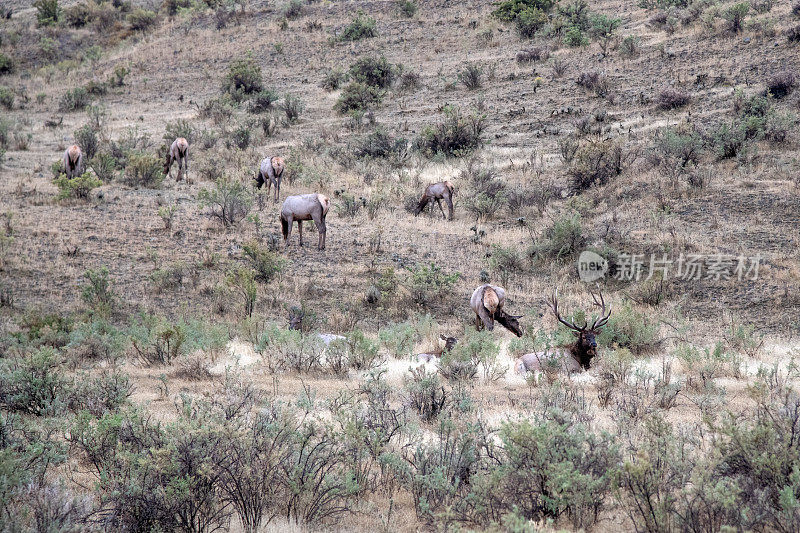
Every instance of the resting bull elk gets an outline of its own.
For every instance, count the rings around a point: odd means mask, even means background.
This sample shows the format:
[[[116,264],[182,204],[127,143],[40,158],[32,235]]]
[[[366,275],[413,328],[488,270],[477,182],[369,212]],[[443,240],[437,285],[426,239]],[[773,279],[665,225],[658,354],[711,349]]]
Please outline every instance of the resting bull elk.
[[[502,308],[505,302],[506,296],[505,288],[488,284],[484,284],[475,289],[470,300],[470,305],[476,315],[475,321],[476,329],[480,330],[484,327],[490,331],[494,330],[494,324],[495,320],[507,329],[519,337],[521,337],[523,333],[518,321],[523,315],[516,316],[507,314]]]
[[[596,295],[591,293],[594,305],[600,307],[600,316],[589,326],[585,320],[583,325],[579,326],[561,316],[558,305],[558,294],[556,290],[550,298],[548,304],[559,322],[571,329],[576,337],[575,343],[557,346],[552,352],[540,352],[525,354],[517,360],[515,367],[519,373],[527,371],[541,371],[545,365],[554,362],[568,372],[573,372],[590,368],[592,359],[597,355],[597,344],[596,337],[607,323],[611,314],[611,308],[607,308],[601,292]]]

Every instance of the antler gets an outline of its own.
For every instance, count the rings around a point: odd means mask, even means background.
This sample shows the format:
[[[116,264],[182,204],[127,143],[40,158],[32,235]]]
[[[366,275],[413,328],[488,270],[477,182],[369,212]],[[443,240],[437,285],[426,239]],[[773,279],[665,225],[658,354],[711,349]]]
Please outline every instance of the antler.
[[[591,329],[594,330],[598,329],[602,327],[606,324],[610,317],[611,311],[610,306],[606,314],[606,306],[602,295],[602,291],[597,291],[601,301],[598,302],[597,297],[594,293],[590,291],[595,305],[599,306],[601,309],[600,316],[592,325]]]
[[[557,299],[558,295],[558,289],[556,288],[554,292],[549,299],[547,303],[553,311],[558,321],[570,328],[576,331],[584,331],[587,326],[587,322],[584,323],[583,327],[579,327],[572,323],[562,318],[558,310],[558,303]]]

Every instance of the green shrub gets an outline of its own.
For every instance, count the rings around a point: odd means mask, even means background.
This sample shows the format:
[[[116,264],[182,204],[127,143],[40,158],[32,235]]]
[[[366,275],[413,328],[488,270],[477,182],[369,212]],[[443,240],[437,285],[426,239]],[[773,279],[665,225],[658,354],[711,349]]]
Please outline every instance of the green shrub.
[[[685,171],[687,167],[696,166],[699,162],[704,150],[702,137],[694,130],[684,130],[669,127],[658,130],[655,134],[649,157],[651,164],[661,168],[664,173],[669,176],[674,176]]]
[[[0,75],[3,75],[13,73],[16,67],[15,62],[13,58],[3,53],[0,53]]]
[[[425,127],[416,142],[417,147],[425,154],[431,156],[439,153],[450,156],[461,157],[468,154],[481,146],[483,142],[481,135],[484,125],[484,116],[475,114],[465,115],[456,107],[446,106],[444,110],[444,120],[437,125]]]
[[[186,139],[189,143],[191,145],[195,139],[196,130],[188,120],[184,119],[180,119],[173,122],[169,122],[165,127],[165,133],[162,138],[168,146],[177,138],[182,137]]]
[[[230,150],[235,147],[241,150],[247,149],[251,142],[251,128],[246,124],[240,124],[231,131],[229,136],[225,140],[226,148]]]
[[[332,341],[328,347],[328,356],[334,360],[342,360],[346,362],[346,367],[356,370],[369,370],[376,367],[380,363],[378,347],[377,343],[365,336],[363,332],[359,330],[354,330],[345,334],[345,338]]]
[[[124,81],[126,76],[130,73],[130,69],[129,69],[123,65],[116,65],[112,73],[109,77],[108,84],[111,87],[120,87],[124,85]]]
[[[254,347],[255,351],[263,356],[268,367],[274,371],[290,370],[300,373],[307,373],[321,370],[322,355],[325,351],[325,345],[317,335],[313,334],[306,335],[296,330],[286,330],[273,325],[265,330],[260,336]],[[328,369],[338,374],[345,373],[348,367],[346,359],[347,344],[338,344],[334,347],[332,342],[328,349],[327,360],[329,360]],[[334,363],[340,363],[337,369]],[[345,355],[339,357],[340,353]]]
[[[133,187],[157,188],[161,186],[164,178],[163,167],[159,158],[147,153],[141,152],[130,152],[127,157],[127,161],[123,177],[123,182],[127,185]]]
[[[62,97],[59,102],[59,110],[63,112],[71,112],[85,109],[90,102],[89,92],[83,87],[78,87],[67,91]]]
[[[482,87],[482,70],[475,63],[469,63],[462,72],[459,73],[458,78],[467,89],[472,90]]]
[[[85,411],[90,413],[94,416],[99,417],[107,413],[116,411],[126,404],[133,391],[133,386],[128,376],[120,373],[110,373],[94,377],[86,375],[77,380],[66,401],[70,409],[76,412]]]
[[[368,85],[381,88],[387,88],[391,86],[401,68],[391,65],[384,56],[366,56],[358,59],[349,69],[350,78],[355,82],[359,82]]]
[[[67,26],[75,28],[82,28],[91,22],[93,15],[92,6],[86,2],[82,2],[69,7],[64,10],[64,21]]]
[[[217,180],[213,189],[202,188],[198,195],[198,200],[201,207],[210,207],[212,216],[220,220],[225,227],[232,226],[245,219],[253,204],[253,196],[250,188],[240,181],[223,177]]]
[[[428,373],[424,367],[420,367],[403,376],[403,382],[404,394],[408,401],[409,406],[425,421],[429,422],[436,419],[446,406],[447,396],[446,390],[441,384],[438,374],[434,372]]]
[[[78,324],[70,333],[66,349],[71,359],[79,363],[86,361],[103,361],[112,367],[123,357],[128,346],[128,336],[121,330],[112,325],[108,320],[96,316],[91,320]]]
[[[37,416],[48,414],[56,414],[67,398],[69,391],[69,383],[65,377],[61,362],[56,351],[51,347],[44,347],[21,358],[9,359],[4,360],[0,369],[0,401],[6,409],[12,412],[22,412]]]
[[[251,99],[249,109],[251,113],[264,113],[270,111],[273,107],[273,105],[279,98],[278,94],[272,89],[264,89],[254,94]]]
[[[293,124],[298,121],[304,107],[302,102],[298,96],[286,95],[282,104],[281,108],[284,112],[286,119],[286,123]]]
[[[644,313],[633,308],[629,301],[624,301],[621,306],[616,306],[610,318],[598,337],[598,342],[603,345],[629,349],[632,353],[642,353],[654,348],[658,342],[658,334],[659,326]]]
[[[86,159],[90,159],[94,157],[99,147],[100,141],[96,132],[91,125],[86,124],[74,132],[74,136],[76,143],[81,149]]]
[[[728,7],[722,14],[723,18],[728,22],[730,31],[734,33],[739,33],[742,29],[744,21],[749,12],[750,6],[749,2],[741,2]]]
[[[382,346],[386,348],[393,357],[399,359],[407,359],[411,357],[416,343],[416,331],[413,325],[406,322],[382,327],[379,332],[379,340]]]
[[[396,4],[399,11],[402,15],[408,18],[412,18],[416,13],[418,9],[418,5],[415,0],[396,0]]]
[[[579,193],[595,185],[604,185],[613,177],[617,176],[622,173],[624,160],[621,144],[610,140],[584,142],[578,149],[568,171],[570,178],[570,185],[573,193]]]
[[[407,149],[408,141],[403,138],[396,138],[391,136],[384,127],[378,127],[373,132],[359,140],[353,150],[355,156],[361,158],[382,158],[395,157],[402,158]]]
[[[567,30],[564,35],[564,44],[571,47],[583,47],[588,46],[589,42],[580,27],[576,26],[570,26]]]
[[[127,20],[131,27],[135,31],[145,31],[156,25],[157,16],[156,12],[140,8],[138,8],[127,15]]]
[[[516,247],[512,246],[508,247],[504,247],[500,245],[493,245],[491,255],[488,259],[489,267],[496,278],[500,280],[502,286],[508,286],[509,280],[523,272],[525,268],[522,257]]]
[[[14,92],[8,87],[4,86],[0,86],[0,104],[7,110],[11,110],[14,104],[15,98]]]
[[[250,243],[243,245],[243,252],[256,274],[255,280],[266,283],[272,280],[284,268],[285,260],[278,254],[263,247],[255,241]]]
[[[116,160],[111,154],[104,152],[98,152],[93,158],[89,160],[88,165],[94,173],[102,182],[107,183],[113,180],[116,175]]]
[[[339,67],[337,67],[327,70],[327,71],[320,86],[328,91],[336,90],[348,79],[348,75],[344,70]]]
[[[73,198],[78,199],[87,199],[93,189],[102,186],[103,182],[98,179],[91,172],[86,172],[70,179],[64,173],[52,182],[58,187],[59,191],[58,198],[61,199]]]
[[[552,224],[546,229],[542,238],[536,241],[531,250],[531,254],[540,259],[560,259],[570,257],[582,250],[587,241],[584,235],[580,214],[573,212],[564,214],[554,219]]]
[[[61,16],[61,9],[58,3],[58,0],[36,0],[33,4],[37,11],[37,22],[38,26],[49,26],[57,24]]]
[[[88,269],[84,274],[87,283],[82,287],[81,297],[84,302],[92,312],[94,314],[101,317],[108,317],[114,309],[117,299],[113,289],[113,283],[109,276],[109,272],[107,267],[103,266],[96,270]]]
[[[343,114],[350,112],[358,112],[368,110],[380,104],[386,92],[377,87],[357,82],[350,82],[344,89],[337,100],[334,108],[338,113]]]
[[[467,376],[458,376],[458,372],[452,372],[454,362],[470,362],[467,366],[468,374],[472,372],[472,368],[479,370],[486,381],[493,381],[501,377],[506,370],[498,361],[501,346],[493,341],[492,333],[487,331],[476,331],[468,330],[451,351],[450,354],[443,354],[439,370],[449,379],[454,381]],[[453,374],[457,376],[453,380]]]
[[[730,124],[724,123],[719,126],[716,130],[712,132],[712,142],[720,159],[731,158],[738,156],[744,150],[747,137],[746,129],[743,124],[734,123]]]
[[[248,56],[247,58],[234,60],[231,64],[223,83],[222,90],[232,95],[242,94],[249,95],[263,91],[263,80],[261,68],[256,63],[252,57]]]
[[[503,0],[494,4],[496,8],[491,15],[500,20],[508,22],[514,21],[521,12],[535,9],[544,12],[550,11],[556,3],[556,0]]]
[[[527,8],[519,12],[516,18],[516,27],[517,31],[521,37],[530,39],[534,37],[538,31],[544,27],[548,22],[549,18],[546,12],[538,8],[534,7],[532,8]]]
[[[342,31],[338,38],[341,41],[356,41],[361,39],[373,37],[377,36],[376,22],[374,18],[368,16],[363,11],[359,10],[356,16]]]
[[[633,58],[639,56],[641,48],[641,39],[636,36],[630,35],[623,38],[620,44],[619,51],[621,56],[625,58]]]
[[[603,57],[607,56],[608,48],[614,41],[616,35],[616,31],[622,23],[621,19],[617,18],[613,18],[603,14],[592,14],[589,19],[590,23],[589,31],[592,36],[599,41]]]
[[[413,300],[420,305],[427,305],[449,294],[452,288],[461,276],[458,272],[448,273],[444,272],[441,267],[434,263],[417,266],[413,269],[409,269],[411,274],[407,284]]]
[[[283,7],[283,16],[287,19],[292,20],[298,18],[302,15],[303,11],[303,0],[291,0]]]

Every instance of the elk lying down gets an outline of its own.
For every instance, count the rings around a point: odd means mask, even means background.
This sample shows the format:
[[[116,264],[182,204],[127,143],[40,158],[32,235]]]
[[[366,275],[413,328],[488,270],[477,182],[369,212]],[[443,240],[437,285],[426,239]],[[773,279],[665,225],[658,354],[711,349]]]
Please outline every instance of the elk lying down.
[[[555,291],[548,303],[558,321],[570,328],[576,337],[575,342],[555,347],[552,351],[526,354],[516,360],[515,367],[517,372],[522,373],[529,371],[541,371],[547,368],[558,368],[570,373],[590,368],[592,359],[597,355],[597,345],[596,336],[609,320],[612,309],[607,309],[601,292],[599,298],[592,293],[593,303],[600,308],[600,315],[590,327],[586,321],[583,326],[578,326],[562,317],[558,309],[557,291]]]
[[[306,220],[313,220],[319,232],[318,250],[324,250],[326,237],[326,216],[330,207],[330,201],[325,195],[319,194],[304,194],[306,195],[288,196],[284,202],[281,211],[280,218],[285,246],[288,247],[293,222],[297,220],[300,243],[300,247],[303,245],[302,236],[302,222]]]
[[[65,150],[63,161],[63,167],[67,178],[71,179],[82,174],[85,169],[84,166],[84,157],[80,148],[76,145],[72,145]]]
[[[489,284],[484,284],[475,289],[470,300],[470,305],[476,316],[475,321],[476,329],[480,330],[484,327],[493,332],[495,319],[501,325],[519,337],[524,333],[519,325],[518,319],[523,315],[516,316],[507,314],[502,308],[505,302],[506,296],[505,288]]]
[[[428,185],[419,201],[417,207],[413,210],[416,217],[430,202],[435,200],[444,218],[448,218],[449,220],[453,220],[454,216],[454,210],[452,198],[454,195],[454,188],[450,180]],[[447,203],[449,216],[445,217],[445,214],[441,204],[442,199]]]
[[[457,344],[457,338],[440,335],[439,339],[445,343],[444,347],[438,345],[437,349],[431,352],[417,354],[418,361],[423,362],[430,362],[440,358],[445,352],[449,352]]]

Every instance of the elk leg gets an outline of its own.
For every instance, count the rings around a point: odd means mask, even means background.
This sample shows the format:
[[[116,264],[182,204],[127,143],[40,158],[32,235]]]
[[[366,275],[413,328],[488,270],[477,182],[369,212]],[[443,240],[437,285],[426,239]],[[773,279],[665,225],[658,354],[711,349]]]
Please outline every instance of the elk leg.
[[[272,185],[272,181],[271,179],[267,179],[265,180],[267,187],[267,197],[269,197],[271,191]]]
[[[298,223],[298,227],[300,244],[301,248],[303,246],[303,242],[302,235],[303,235],[302,230],[302,220],[298,220],[297,223]]]
[[[276,203],[279,199],[280,187],[281,178],[277,176],[275,186],[275,199]]]
[[[436,201],[439,208],[444,218],[446,219],[446,215],[445,214],[441,203],[441,199],[437,198]]]
[[[453,204],[452,197],[449,196],[445,198],[445,199],[448,205],[449,220],[452,221],[454,217],[454,209]]]
[[[326,224],[325,219],[323,215],[312,215],[315,224],[319,234],[318,247],[319,250],[325,250],[326,230]]]
[[[293,217],[290,215],[287,219],[286,224],[287,232],[286,230],[285,241],[285,247],[288,248],[292,229],[293,223]]]

